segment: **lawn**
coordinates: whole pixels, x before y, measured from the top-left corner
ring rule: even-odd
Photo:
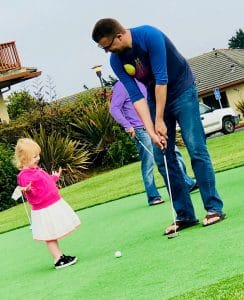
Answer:
[[[181,232],[180,236],[171,240],[162,235],[163,229],[172,222],[169,201],[164,185],[158,173],[156,175],[158,185],[166,203],[160,206],[148,207],[140,176],[139,162],[91,178],[66,188],[61,191],[65,199],[77,210],[82,222],[81,227],[69,236],[61,240],[61,246],[65,254],[77,255],[79,259],[77,264],[69,268],[55,271],[52,266],[52,260],[44,244],[33,241],[24,211],[22,204],[0,213],[0,232],[9,231],[1,234],[0,247],[2,251],[1,260],[0,299],[53,299],[58,297],[62,299],[123,299],[127,300],[138,299],[244,299],[243,286],[244,257],[243,232],[244,154],[244,130],[233,134],[207,140],[208,145],[215,169],[218,189],[224,200],[227,219],[219,224],[205,228],[201,224]],[[200,195],[197,191],[191,194],[197,216],[201,221],[205,215]],[[192,174],[186,151],[183,147],[182,152],[186,160],[189,173]],[[117,249],[122,252],[122,258],[115,258],[114,253]]]
[[[170,205],[165,188],[160,189],[166,200],[165,204],[148,208],[144,194],[137,194],[104,204],[78,211],[82,223],[81,227],[69,236],[61,240],[61,246],[65,254],[77,255],[79,259],[77,265],[61,270],[54,270],[52,266],[52,260],[45,247],[42,243],[32,241],[30,229],[26,227],[1,234],[0,247],[2,251],[1,260],[0,299],[12,300],[25,299],[88,299],[110,300],[159,299],[243,299],[243,275],[244,268],[243,221],[243,182],[244,166],[216,174],[218,188],[224,200],[227,219],[213,226],[203,228],[201,224],[182,231],[179,237],[170,240],[162,235],[163,229],[171,223]],[[205,214],[199,192],[192,193],[192,198],[197,215],[201,221]],[[122,258],[115,258],[114,253],[117,249],[122,252]]]
[[[72,206],[76,210],[82,209],[114,200],[144,192],[143,184],[141,179],[140,168],[140,163],[138,162],[93,177],[68,187],[64,188],[61,192],[64,197]],[[207,140],[208,147],[211,155],[215,171],[218,172],[244,165],[244,131],[240,131],[232,134],[219,137]],[[22,205],[17,206],[0,213],[0,232],[5,232],[12,229],[21,227],[26,225],[27,221],[23,211]],[[186,161],[188,172],[192,175],[189,159],[185,148],[180,149]],[[164,186],[162,179],[158,172],[155,171],[157,186],[162,187]]]

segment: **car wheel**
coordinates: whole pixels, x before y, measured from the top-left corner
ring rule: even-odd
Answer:
[[[235,130],[235,126],[233,122],[230,118],[227,118],[223,120],[223,125],[222,129],[224,134],[229,134],[234,132]]]

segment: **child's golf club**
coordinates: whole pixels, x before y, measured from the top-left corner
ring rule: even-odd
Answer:
[[[176,231],[176,218],[173,205],[173,201],[172,197],[171,186],[169,176],[167,161],[165,153],[165,152],[164,148],[162,151],[163,153],[165,168],[167,180],[168,186],[169,195],[170,199],[171,208],[173,219],[173,223],[175,227],[175,231],[172,233],[167,235],[169,240],[170,239],[179,236],[179,232]],[[148,153],[153,157],[154,157],[152,152],[147,148],[137,136],[135,136],[135,138]]]
[[[11,197],[12,197],[12,199],[16,201],[20,198],[21,198],[23,203],[26,214],[30,225],[30,230],[31,228],[31,220],[26,206],[23,195],[21,191],[19,186],[17,186],[14,191]]]

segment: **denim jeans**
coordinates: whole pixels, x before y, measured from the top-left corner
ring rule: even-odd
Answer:
[[[155,161],[148,151],[135,139],[134,139],[141,161],[141,172],[144,184],[148,199],[148,203],[151,204],[156,200],[162,198],[158,192],[156,187],[153,173],[153,169]],[[195,185],[195,181],[191,177],[187,175],[186,168],[183,158],[177,146],[175,146],[175,150],[177,158],[180,168],[183,173],[183,175],[188,191]],[[147,148],[153,154],[153,144],[149,135],[144,128],[136,128],[135,131],[137,137]],[[163,172],[165,175],[165,170]]]
[[[183,159],[182,155],[179,150],[177,146],[175,146],[175,149],[177,160],[179,164],[181,170],[183,174],[184,180],[187,186],[187,188],[189,191],[195,186],[196,182],[197,181],[193,180],[190,176],[188,176],[184,160]]]
[[[168,145],[165,153],[168,165],[169,175],[172,193],[173,203],[178,220],[192,221],[196,219],[194,210],[186,184],[179,166],[176,162],[177,160],[175,151],[176,121],[179,123],[183,140],[186,146],[191,159],[191,164],[199,187],[205,210],[208,212],[215,212],[222,213],[223,203],[219,196],[215,186],[215,177],[210,157],[206,145],[206,139],[200,117],[198,98],[196,89],[194,84],[184,92],[177,98],[166,103],[164,120],[167,126],[168,140]],[[163,173],[164,169],[163,152],[154,145],[154,157],[160,171]],[[155,120],[155,110],[156,112],[155,102],[152,97],[155,95],[150,95],[151,101],[148,102],[152,119]],[[165,173],[161,175],[165,177]]]
[[[141,161],[141,172],[148,200],[148,205],[152,204],[155,200],[161,199],[161,197],[157,189],[155,182],[153,171],[154,166],[155,162],[153,157],[151,156],[149,152],[145,150],[143,146],[135,139],[133,139],[137,148]],[[152,154],[153,152],[153,148],[150,136],[148,134],[145,130],[144,128],[135,128],[135,132],[137,137],[148,149]]]

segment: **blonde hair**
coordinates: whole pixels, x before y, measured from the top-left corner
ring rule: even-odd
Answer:
[[[33,155],[39,155],[41,151],[41,149],[39,145],[33,140],[29,138],[20,138],[17,142],[15,149],[14,163],[18,169],[22,169],[24,165],[30,161]]]

